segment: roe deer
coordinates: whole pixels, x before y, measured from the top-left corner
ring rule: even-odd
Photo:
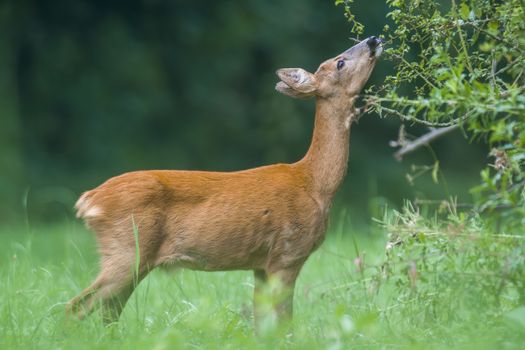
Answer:
[[[381,39],[370,37],[335,57],[323,62],[314,74],[299,68],[287,68],[276,71],[280,80],[275,87],[277,91],[295,98],[316,97],[315,127],[310,147],[302,159],[292,164],[277,164],[236,172],[175,171],[163,170],[130,172],[110,179],[98,187],[83,194],[76,204],[77,214],[96,235],[101,257],[99,275],[92,284],[67,304],[68,312],[82,318],[100,304],[103,309],[104,322],[117,321],[124,306],[135,286],[147,273],[156,267],[169,266],[209,271],[244,269],[254,271],[255,296],[271,277],[280,281],[273,308],[280,320],[291,319],[295,281],[303,264],[324,239],[330,206],[335,193],[343,179],[347,168],[350,126],[355,115],[354,101],[368,79],[382,50]],[[254,319],[256,324],[262,308],[254,297]],[[135,272],[136,252],[135,230],[138,231],[139,257]]]

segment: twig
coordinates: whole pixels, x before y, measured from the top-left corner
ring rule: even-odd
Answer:
[[[388,113],[396,116],[400,118],[401,120],[410,122],[415,124],[419,124],[430,127],[445,127],[452,126],[456,125],[465,119],[464,117],[455,119],[449,122],[440,123],[438,122],[431,122],[411,117],[407,115],[401,113],[395,110],[380,105],[377,108],[379,112],[384,111]]]
[[[412,64],[406,60],[403,56],[395,54],[391,54],[391,56],[402,61],[405,65],[412,68],[415,73],[429,85],[432,87],[437,89],[436,85],[430,81],[427,77],[416,69],[416,67],[420,68],[419,67],[416,63]]]
[[[459,24],[457,10],[457,8],[455,0],[452,0],[453,11],[454,15],[456,18],[457,31],[459,36],[461,45],[465,55],[465,60],[467,68],[471,74],[473,71],[472,66],[470,62],[470,58],[463,34],[463,33]]]
[[[403,156],[414,151],[422,146],[427,145],[434,140],[458,128],[460,126],[457,124],[441,128],[433,129],[428,133],[423,135],[415,140],[407,143],[402,146],[397,152],[395,152],[394,156],[398,161],[402,160]]]

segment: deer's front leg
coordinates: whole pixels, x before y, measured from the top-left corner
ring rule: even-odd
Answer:
[[[261,323],[265,316],[265,313],[267,313],[267,310],[265,310],[265,290],[267,286],[268,276],[264,270],[254,270],[254,289],[253,308],[254,326],[254,330],[257,335],[262,331],[261,327],[262,327]]]
[[[276,271],[268,272],[272,290],[273,307],[280,324],[287,324],[292,321],[293,311],[293,300],[295,284],[298,275],[301,267],[300,266],[291,268],[283,269]]]
[[[274,331],[278,327],[285,331],[291,330],[291,324],[293,312],[293,299],[295,282],[301,267],[298,267],[268,271],[260,270],[254,270],[254,330],[256,334],[260,335],[273,329]]]

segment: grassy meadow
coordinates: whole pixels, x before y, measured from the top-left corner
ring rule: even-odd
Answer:
[[[64,311],[65,302],[89,284],[97,272],[97,255],[93,236],[77,223],[44,227],[2,228],[0,232],[0,291],[0,349],[250,349],[282,348],[303,349],[523,349],[525,345],[525,312],[513,296],[509,294],[507,304],[494,307],[488,306],[481,295],[477,298],[475,285],[464,295],[464,286],[450,285],[419,293],[417,284],[409,291],[402,279],[410,275],[410,269],[401,268],[397,277],[377,278],[379,264],[385,259],[386,235],[379,229],[359,231],[341,219],[333,222],[327,239],[320,249],[312,255],[302,271],[295,292],[294,336],[286,337],[271,328],[261,336],[254,337],[252,327],[252,273],[248,271],[206,273],[183,270],[170,272],[154,271],[140,285],[130,299],[118,324],[105,327],[96,312],[83,321],[68,319]]]

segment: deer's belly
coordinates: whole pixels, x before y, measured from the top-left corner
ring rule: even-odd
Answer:
[[[198,230],[184,230],[178,233],[170,245],[168,250],[162,249],[165,253],[161,260],[161,264],[198,270],[211,271],[246,269],[264,269],[271,260],[283,261],[283,265],[293,265],[295,261],[304,261],[312,251],[318,247],[324,237],[324,231],[318,227],[310,230],[303,225],[265,223],[258,223],[247,220],[244,225],[234,227],[230,225],[223,226],[216,221],[211,220],[205,225],[200,225]]]
[[[187,222],[171,228],[161,250],[160,263],[192,269],[209,271],[243,269],[255,269],[263,267],[279,228],[275,223],[268,219],[255,217],[246,213],[242,215],[229,214],[217,215],[211,214],[207,217],[188,218]]]
[[[265,198],[257,201],[253,198],[249,201],[224,200],[220,202],[210,201],[189,210],[172,221],[168,220],[166,227],[165,240],[161,249],[160,262],[188,268],[210,271],[240,269],[251,269],[266,268],[269,259],[276,259],[275,253],[281,255],[288,260],[295,260],[295,257],[306,257],[319,244],[320,238],[315,232],[319,232],[324,220],[315,207],[310,208],[307,202],[298,204],[285,201],[271,201]],[[179,214],[180,210],[174,210]]]

